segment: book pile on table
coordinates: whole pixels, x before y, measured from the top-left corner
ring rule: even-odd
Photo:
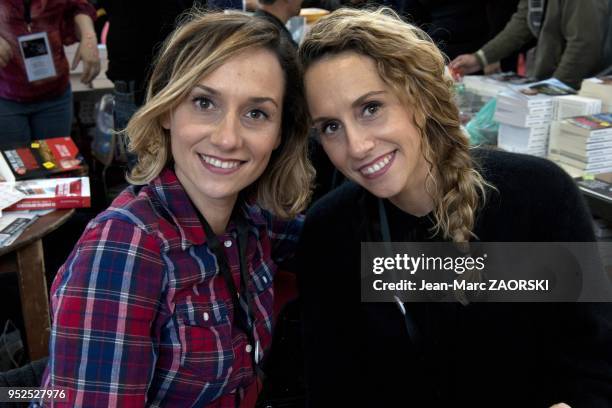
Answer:
[[[28,146],[6,146],[0,149],[0,229],[0,247],[10,245],[38,217],[55,209],[89,207],[91,203],[91,196],[89,178],[82,176],[84,172],[83,159],[70,136],[33,141]]]
[[[574,90],[556,79],[549,79],[530,84],[515,86],[499,93],[494,119],[500,123],[498,138],[498,146],[504,150],[544,157],[548,152],[549,129],[553,116],[553,97],[575,94]]]
[[[579,92],[580,96],[598,99],[602,101],[602,112],[612,112],[612,76],[589,78],[582,81],[581,88]]]
[[[523,85],[534,82],[533,79],[524,77],[512,72],[506,72],[487,76],[481,75],[467,75],[462,78],[462,82],[466,90],[482,97],[485,103],[489,99],[497,96],[501,92],[508,90],[510,86]]]
[[[571,175],[575,177],[585,174],[598,174],[612,171],[612,113],[600,113],[600,114],[580,116],[565,119],[559,123],[555,136],[555,148],[559,164]]]
[[[558,146],[558,136],[560,132],[561,121],[570,117],[597,114],[602,112],[602,104],[601,100],[587,97],[572,95],[553,97],[553,120],[550,126],[548,152],[548,159],[560,164],[560,154]]]

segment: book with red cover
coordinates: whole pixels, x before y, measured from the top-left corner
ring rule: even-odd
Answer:
[[[91,197],[89,181],[89,177],[76,177],[74,178],[58,178],[40,179],[21,181],[15,183],[15,188],[26,195],[24,198],[15,204],[4,211],[74,208],[90,207],[91,203]]]
[[[83,158],[73,140],[69,137],[58,137],[47,139],[37,140],[33,141],[27,145],[0,149],[0,177],[5,181],[14,181],[47,177],[59,173],[72,171],[82,169]]]

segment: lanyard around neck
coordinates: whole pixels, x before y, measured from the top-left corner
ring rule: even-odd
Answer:
[[[221,274],[225,281],[232,298],[234,313],[234,319],[236,324],[246,335],[249,342],[254,349],[251,354],[253,359],[253,365],[256,369],[259,362],[259,344],[255,341],[254,334],[254,320],[252,314],[252,295],[248,288],[249,277],[248,272],[248,267],[246,261],[246,250],[248,239],[248,226],[243,216],[239,213],[235,218],[235,222],[237,227],[238,235],[237,239],[238,243],[240,278],[240,289],[236,288],[227,256],[218,237],[204,217],[198,211],[198,215],[203,226],[206,236],[208,245],[215,255]]]
[[[409,313],[407,313],[405,306],[398,295],[394,296],[394,298],[399,309],[404,318],[404,321],[407,333],[414,345],[417,349],[421,349],[423,343],[421,335],[414,320]],[[393,257],[392,242],[388,219],[383,199],[378,198],[378,211],[381,234],[382,241],[388,256]]]
[[[23,0],[24,12],[24,21],[25,21],[29,31],[31,31],[31,25],[32,21],[31,16],[31,0]]]

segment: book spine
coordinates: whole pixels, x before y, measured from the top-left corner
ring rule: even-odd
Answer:
[[[77,197],[57,196],[59,197],[35,198],[26,198],[6,209],[7,211],[37,210],[50,209],[59,209],[82,208],[86,208],[91,206],[91,197]]]

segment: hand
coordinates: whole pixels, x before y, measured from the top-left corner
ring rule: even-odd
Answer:
[[[4,68],[8,63],[9,62],[13,55],[12,49],[10,45],[4,38],[0,36],[0,68]]]
[[[484,69],[484,73],[485,75],[489,75],[502,72],[500,63],[498,62],[487,65]]]
[[[479,71],[481,68],[480,64],[475,54],[462,54],[457,57],[452,61],[450,62],[449,67],[462,75],[470,74]]]
[[[72,64],[72,70],[76,69],[80,61],[83,61],[83,73],[81,77],[81,82],[85,84],[90,84],[96,77],[99,74],[101,65],[96,39],[95,33],[92,32],[87,34],[82,37],[80,42]]]
[[[257,4],[258,4],[257,0],[245,0],[245,11],[256,11],[257,9]]]

